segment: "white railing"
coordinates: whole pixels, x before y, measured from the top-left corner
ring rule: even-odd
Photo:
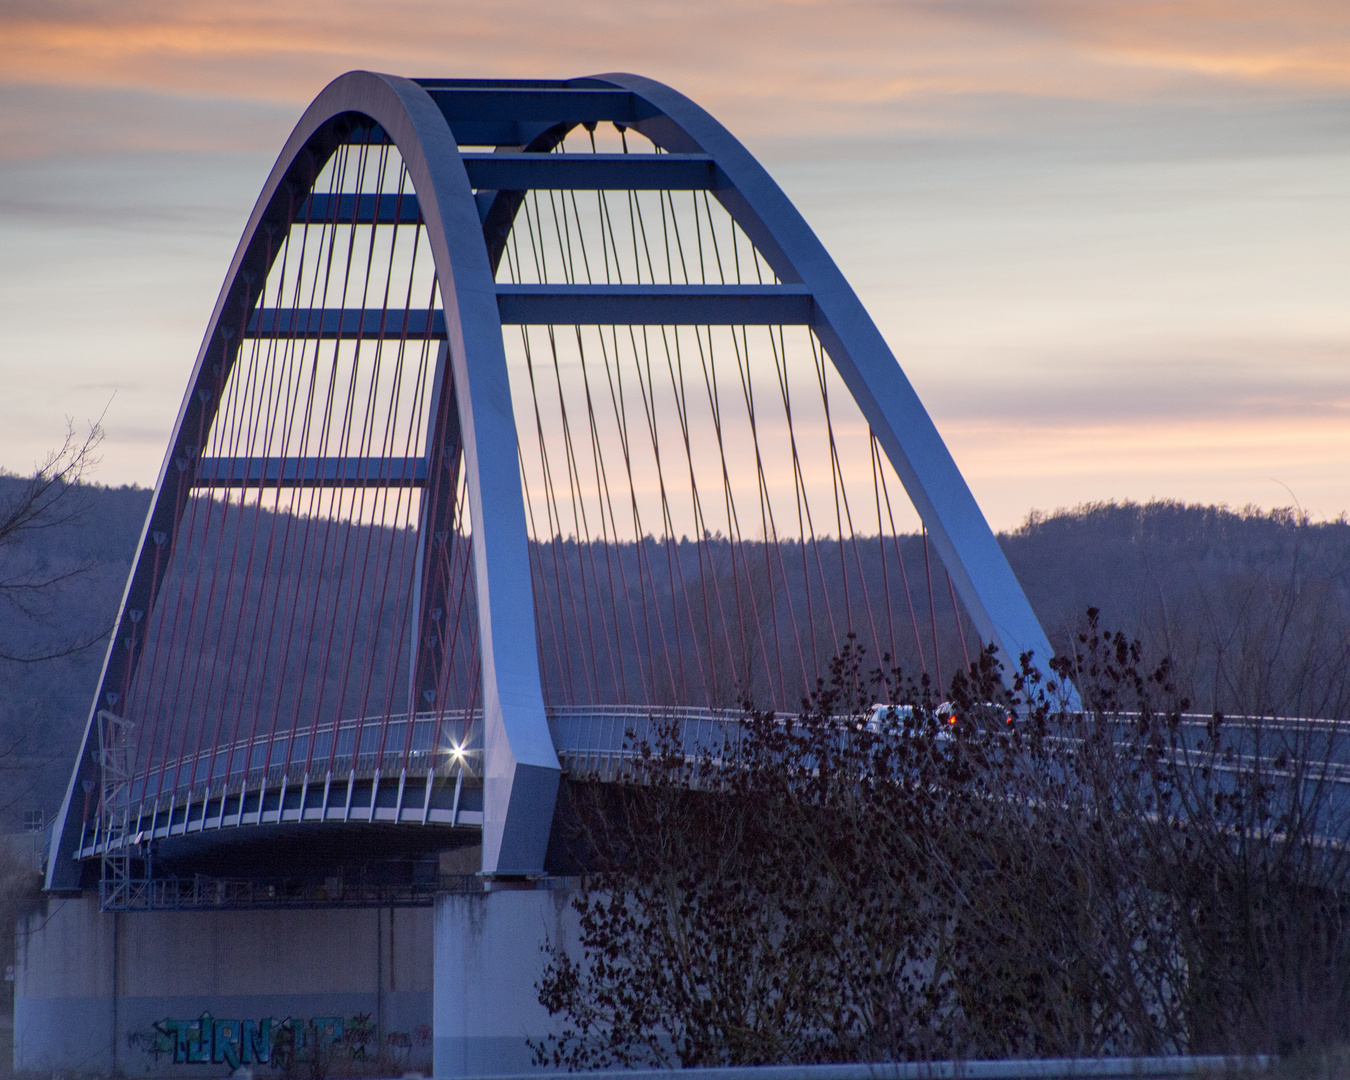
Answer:
[[[614,780],[638,752],[637,747],[644,742],[656,749],[660,730],[673,728],[680,752],[689,760],[705,756],[719,757],[739,746],[744,720],[744,711],[668,706],[589,705],[550,707],[547,711],[551,733],[562,767],[571,773],[601,780]]]
[[[461,795],[466,779],[472,787],[481,781],[483,761],[483,716],[479,710],[344,719],[293,732],[258,736],[140,771],[86,821],[80,847],[83,855],[125,845],[115,819],[119,813],[128,818],[126,829],[149,816],[152,835],[248,824],[362,820],[478,827],[482,812],[461,809]],[[571,775],[612,782],[627,774],[644,745],[655,750],[673,747],[688,761],[722,758],[739,750],[746,720],[742,710],[673,706],[603,705],[549,706],[545,713],[562,768]],[[1327,758],[1314,778],[1340,788],[1350,786],[1350,739],[1342,744],[1337,736],[1350,733],[1350,724],[1330,721],[1229,717],[1229,731],[1239,736],[1233,760],[1215,764],[1222,771],[1253,766],[1255,758],[1239,737],[1259,727],[1273,734],[1306,736],[1326,744]],[[452,806],[432,806],[432,789],[448,782],[455,788]],[[390,783],[398,785],[397,807],[375,806],[375,791],[388,792]],[[1182,718],[1182,725],[1199,733],[1210,717],[1192,714]],[[370,807],[352,797],[368,798]],[[322,790],[318,803],[310,794]]]
[[[395,714],[331,721],[296,730],[262,734],[161,763],[153,761],[141,769],[132,790],[133,800],[199,790],[206,786],[235,789],[273,786],[284,782],[322,781],[329,773],[340,776],[407,772],[421,776],[445,763],[437,759],[458,748],[471,761],[482,755],[482,711],[448,710],[442,713]]]

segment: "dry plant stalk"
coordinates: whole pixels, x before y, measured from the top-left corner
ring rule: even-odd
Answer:
[[[1337,727],[1191,716],[1166,659],[1149,663],[1139,643],[1101,630],[1090,611],[1086,628],[1047,682],[1025,657],[1009,692],[992,649],[952,682],[949,701],[960,722],[950,724],[927,684],[867,666],[865,652],[851,641],[796,717],[779,718],[749,706],[736,737],[690,754],[675,724],[633,733],[631,763],[621,783],[571,783],[577,856],[591,869],[576,899],[582,953],[548,944],[539,1000],[561,1020],[561,1034],[535,1046],[539,1062],[572,1069],[1003,1057],[1274,1051],[1330,1046],[1346,1037],[1350,1003],[1350,860],[1335,765],[1344,756]],[[1059,690],[1069,677],[1081,693],[1082,712],[1064,710]]]

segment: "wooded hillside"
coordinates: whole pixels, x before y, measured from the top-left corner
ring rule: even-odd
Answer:
[[[1266,512],[1164,502],[1143,504],[1106,502],[1030,516],[1022,526],[999,539],[1053,642],[1064,642],[1090,605],[1101,609],[1103,624],[1143,638],[1153,649],[1171,651],[1199,709],[1263,708],[1298,715],[1350,716],[1350,706],[1334,673],[1344,668],[1350,648],[1350,522],[1311,523],[1288,509]],[[81,511],[71,522],[0,550],[0,574],[7,578],[28,572],[81,571],[21,609],[12,605],[0,613],[0,653],[28,655],[94,637],[113,620],[151,496],[146,488],[81,486],[75,494]],[[35,663],[0,662],[0,748],[11,748],[0,776],[0,830],[17,830],[24,810],[41,809],[48,819],[57,811],[106,648],[106,638],[71,655]],[[20,488],[21,480],[0,476],[0,505]],[[904,544],[906,564],[922,555],[916,538]]]

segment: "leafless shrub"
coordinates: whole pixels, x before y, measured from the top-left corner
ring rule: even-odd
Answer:
[[[1343,747],[1337,726],[1191,716],[1168,659],[1149,659],[1140,643],[1100,630],[1092,612],[1074,650],[1045,682],[1026,657],[1009,693],[992,650],[953,682],[949,698],[960,721],[951,725],[926,685],[866,667],[864,651],[850,644],[795,718],[748,709],[737,741],[689,755],[674,725],[634,738],[634,763],[622,784],[572,784],[578,850],[592,870],[578,899],[582,954],[550,944],[539,1000],[563,1021],[561,1034],[535,1047],[540,1062],[570,1068],[981,1057],[1296,1050],[1330,1046],[1345,1038],[1350,1002],[1350,863],[1345,850],[1347,799],[1337,773]],[[1081,694],[1081,710],[1061,706],[1066,678]],[[896,706],[878,717],[877,700]]]

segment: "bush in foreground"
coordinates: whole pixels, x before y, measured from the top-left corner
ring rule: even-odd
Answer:
[[[1147,663],[1139,643],[1100,630],[1092,613],[1075,652],[1046,683],[1027,661],[1008,691],[992,650],[954,680],[950,694],[954,724],[926,684],[869,665],[861,647],[845,648],[797,716],[781,718],[748,707],[742,724],[691,754],[674,725],[633,733],[631,760],[619,783],[571,785],[579,854],[592,869],[576,899],[582,953],[549,944],[539,1000],[561,1020],[561,1034],[535,1047],[540,1061],[569,1068],[1198,1052],[1295,1051],[1344,1040],[1350,1011],[1350,861],[1340,840],[1350,834],[1333,773],[1341,749],[1335,727],[1191,716],[1165,661]],[[1081,708],[1064,708],[1066,679],[1079,690]]]

